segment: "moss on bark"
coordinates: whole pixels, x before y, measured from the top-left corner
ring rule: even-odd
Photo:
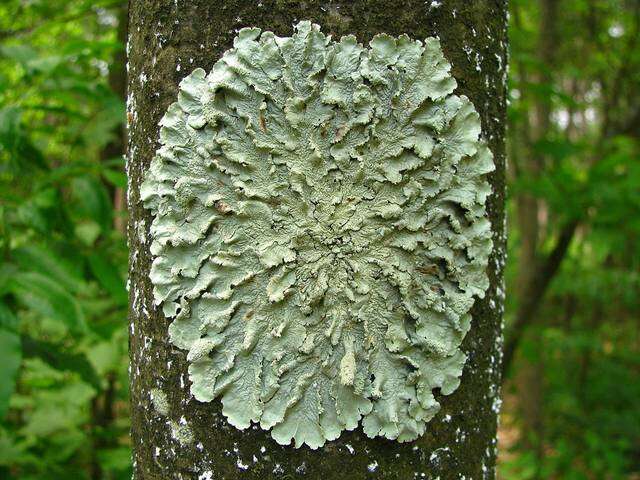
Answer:
[[[384,478],[395,479],[426,478],[494,478],[494,473],[503,294],[502,269],[504,262],[504,136],[506,44],[506,2],[472,1],[437,2],[384,0],[374,1],[264,1],[260,2],[195,0],[186,1],[132,0],[130,13],[128,118],[129,122],[129,201],[131,364],[132,430],[136,479],[151,479]],[[158,121],[176,96],[179,81],[197,66],[208,70],[229,46],[239,27],[256,26],[289,36],[294,23],[305,18],[321,25],[324,31],[338,37],[353,32],[364,43],[377,33],[407,34],[414,38],[438,36],[458,82],[457,93],[467,95],[477,107],[497,168],[490,178],[494,193],[487,205],[494,231],[494,249],[488,272],[492,284],[485,298],[474,305],[472,327],[461,348],[469,355],[460,387],[454,394],[439,399],[443,407],[419,441],[402,444],[394,441],[367,438],[360,429],[345,434],[316,451],[278,446],[265,431],[255,428],[241,432],[228,425],[220,411],[220,402],[200,403],[190,397],[185,352],[177,350],[168,342],[167,329],[169,323],[153,305],[152,286],[148,277],[150,262],[148,235],[149,215],[139,201],[139,184],[157,147]],[[164,394],[163,413],[156,410],[152,392]],[[178,430],[191,432],[188,437],[174,434]]]

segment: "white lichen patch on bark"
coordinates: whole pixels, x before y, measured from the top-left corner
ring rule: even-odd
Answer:
[[[222,400],[224,416],[238,429],[259,423],[278,443],[316,448],[361,424],[367,436],[410,441],[421,435],[440,407],[432,391],[449,395],[457,388],[466,357],[459,347],[471,324],[469,311],[476,297],[483,297],[489,283],[485,272],[493,240],[484,204],[491,190],[484,177],[494,169],[492,154],[482,139],[479,117],[468,98],[453,93],[457,85],[437,39],[416,40],[379,34],[365,48],[349,35],[335,42],[309,22],[300,22],[292,37],[281,38],[255,28],[243,29],[209,74],[197,68],[180,83],[180,94],[161,121],[161,145],[145,177],[140,196],[154,217],[150,230],[154,299],[172,321],[169,331],[171,343],[188,352],[191,392],[200,401]]]
[[[166,394],[161,390],[157,388],[153,388],[149,392],[151,403],[160,417],[166,418],[166,422],[169,426],[171,431],[171,437],[181,445],[188,445],[194,442],[193,434],[184,416],[178,421],[168,418],[170,414],[170,409],[168,400]]]
[[[159,389],[155,388],[150,390],[150,394],[151,402],[154,408],[158,414],[164,417],[169,416],[169,405],[168,400],[165,393]]]

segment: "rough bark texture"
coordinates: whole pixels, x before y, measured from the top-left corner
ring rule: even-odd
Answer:
[[[130,10],[128,119],[129,123],[129,226],[130,258],[131,390],[135,478],[140,479],[253,479],[286,478],[332,479],[494,478],[502,337],[504,241],[504,148],[506,53],[506,1],[466,1],[430,2],[407,0],[304,1],[216,2],[209,0],[131,0]],[[472,328],[461,347],[469,356],[458,391],[441,399],[442,410],[429,425],[427,434],[411,444],[365,437],[360,430],[345,433],[319,450],[278,446],[267,433],[256,427],[242,432],[228,425],[220,411],[220,402],[198,403],[189,393],[185,353],[170,346],[167,336],[168,321],[153,307],[152,288],[148,276],[151,261],[148,238],[149,216],[139,201],[139,185],[157,146],[158,122],[169,104],[175,100],[178,82],[197,66],[208,70],[230,45],[238,28],[252,25],[290,36],[294,22],[309,18],[334,36],[352,33],[365,43],[376,33],[407,34],[415,38],[438,36],[458,82],[457,93],[468,95],[480,113],[484,133],[494,154],[497,169],[490,179],[494,192],[487,206],[493,226],[495,248],[488,268],[491,286],[484,300],[475,303]]]

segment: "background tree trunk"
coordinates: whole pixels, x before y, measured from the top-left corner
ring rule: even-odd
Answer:
[[[517,202],[517,217],[521,234],[521,242],[519,254],[517,285],[519,289],[518,296],[522,306],[527,305],[529,300],[536,302],[526,308],[519,309],[517,313],[532,311],[536,311],[543,295],[536,299],[533,290],[538,281],[539,267],[538,249],[543,240],[546,230],[544,222],[540,223],[540,214],[544,212],[544,207],[532,192],[519,195]],[[539,465],[543,455],[544,431],[544,361],[542,355],[533,362],[522,355],[520,367],[514,379],[519,393],[518,404],[523,420],[524,446],[536,456],[538,470],[533,474],[535,479],[540,478]],[[519,165],[522,177],[535,181],[544,170],[548,159],[534,145],[545,140],[550,131],[551,115],[551,100],[547,96],[533,95],[531,113],[524,125],[526,131],[525,138],[529,139],[531,155],[521,159]],[[556,55],[558,0],[539,0],[540,11],[538,49],[539,61],[546,66],[534,81],[541,85],[552,85],[552,69]],[[542,330],[534,330],[529,338],[534,351],[542,352]],[[511,341],[506,347],[503,369],[505,377],[508,373],[505,367],[511,364],[515,350],[515,344]],[[546,278],[552,279],[555,272]],[[517,317],[516,323],[521,320]]]
[[[129,130],[129,154],[127,169],[129,178],[130,312],[131,397],[134,468],[136,479],[254,479],[306,477],[311,479],[364,478],[494,478],[502,335],[504,244],[504,150],[507,2],[455,0],[443,2],[416,0],[309,0],[302,2],[283,0],[257,2],[196,0],[134,0],[130,1],[128,110]],[[375,33],[406,34],[418,39],[438,35],[459,85],[457,92],[467,95],[477,107],[497,168],[491,178],[494,193],[487,206],[493,226],[495,248],[488,267],[491,286],[484,300],[475,303],[472,328],[461,347],[469,355],[459,390],[441,400],[442,410],[428,425],[428,433],[415,442],[402,444],[382,439],[369,439],[359,430],[348,432],[319,450],[280,446],[258,427],[242,432],[228,425],[220,411],[220,402],[199,403],[189,394],[186,355],[168,344],[167,321],[153,305],[152,287],[148,277],[150,262],[148,230],[151,220],[139,201],[139,185],[157,146],[158,122],[169,104],[176,99],[178,82],[197,66],[209,71],[242,26],[255,26],[289,36],[296,21],[310,19],[336,37],[353,32],[365,44]]]

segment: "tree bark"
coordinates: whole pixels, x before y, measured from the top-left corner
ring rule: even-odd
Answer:
[[[261,2],[194,0],[131,0],[128,49],[129,59],[129,155],[127,165],[129,179],[130,311],[131,396],[134,473],[136,479],[249,479],[292,478],[327,479],[494,478],[502,338],[504,239],[504,151],[507,5],[505,1],[470,1],[426,2],[422,0],[266,1]],[[157,146],[158,122],[170,103],[176,100],[178,82],[198,66],[208,71],[230,46],[238,28],[254,25],[282,36],[291,34],[294,22],[310,19],[335,37],[351,33],[366,44],[376,33],[385,32],[395,36],[406,33],[415,38],[438,36],[458,82],[457,93],[466,94],[476,106],[497,167],[490,179],[494,192],[488,204],[495,245],[489,267],[490,287],[484,300],[477,300],[472,312],[474,323],[461,348],[469,355],[458,391],[440,399],[442,410],[428,425],[428,432],[415,442],[407,443],[367,438],[358,428],[316,450],[277,445],[266,432],[256,427],[242,432],[228,425],[221,413],[220,402],[200,403],[190,395],[185,352],[173,348],[168,342],[167,329],[169,323],[153,305],[148,230],[152,218],[139,202],[139,185]],[[162,391],[161,414],[156,402]]]

